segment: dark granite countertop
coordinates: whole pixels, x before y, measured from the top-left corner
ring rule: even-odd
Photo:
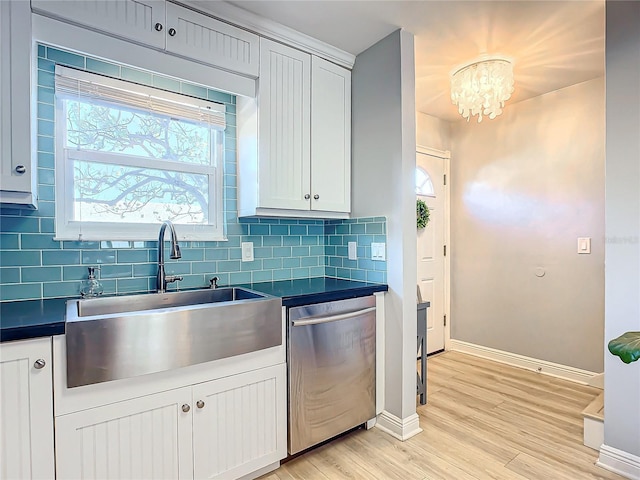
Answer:
[[[19,301],[0,303],[0,342],[65,334],[65,309],[67,298]],[[270,295],[281,297],[283,305],[288,307],[353,298],[388,290],[388,285],[338,279],[325,277],[316,278],[255,283],[242,286]]]
[[[7,302],[0,303],[0,342],[7,341],[65,334],[65,318],[66,298],[58,298],[56,299],[34,300]]]
[[[248,288],[270,295],[281,297],[283,306],[292,307],[315,303],[326,302],[358,297],[388,290],[388,285],[338,279],[326,277],[318,277],[316,278],[255,283],[244,285]]]

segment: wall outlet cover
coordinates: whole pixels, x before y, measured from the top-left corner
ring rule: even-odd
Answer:
[[[241,260],[244,262],[253,261],[254,257],[253,242],[242,242],[241,244],[242,256]]]
[[[580,237],[578,238],[577,247],[577,253],[580,254],[590,254],[591,252],[591,238],[589,237]]]
[[[355,242],[348,242],[348,259],[351,260],[357,260],[357,243]]]
[[[371,250],[372,260],[382,261],[386,261],[386,243],[377,243],[373,242],[375,243],[371,243]]]

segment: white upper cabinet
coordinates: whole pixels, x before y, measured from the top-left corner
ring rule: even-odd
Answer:
[[[320,58],[314,56],[312,60],[311,117],[311,186],[312,194],[311,209],[350,213],[351,119],[351,72]]]
[[[239,206],[239,216],[254,215],[329,218],[347,218],[350,211],[351,76],[348,70],[306,53],[262,38],[260,48],[260,78],[257,101],[238,97]]]
[[[43,12],[51,16],[107,33],[107,34],[128,39],[133,39],[141,43],[159,48],[165,48],[165,0],[31,0],[32,8],[36,11]]]
[[[0,450],[0,480],[19,479],[54,479],[54,457],[51,337],[30,340],[10,342],[0,344],[0,422],[0,432],[2,432],[2,446]]]
[[[257,35],[184,7],[161,0],[30,0],[34,11],[111,35],[146,45],[226,70],[257,77],[259,65],[259,41]]]
[[[259,37],[254,34],[219,21],[207,16],[171,3],[166,3],[166,20],[167,34],[166,47],[167,51],[214,65],[220,68],[257,77],[259,66]]]
[[[262,39],[261,44],[261,72],[258,97],[259,130],[258,135],[258,166],[259,174],[258,185],[259,205],[263,208],[309,210],[310,203],[310,83],[311,59],[310,55],[277,43]]]
[[[32,153],[32,121],[30,112],[31,80],[32,65],[31,14],[28,3],[17,1],[0,1],[0,104],[2,104],[0,122],[0,202],[16,205],[31,207],[36,206],[36,184],[37,174],[35,157]]]

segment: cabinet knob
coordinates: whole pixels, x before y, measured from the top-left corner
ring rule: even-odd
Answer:
[[[201,409],[205,406],[205,402],[201,400],[198,400],[196,404],[199,409]]]
[[[155,30],[159,32],[162,31],[163,27],[163,25],[159,22],[154,25]]]
[[[15,168],[15,172],[19,174],[24,174],[26,171],[26,167],[23,165],[17,165]]]
[[[183,404],[182,406],[182,410],[184,413],[188,413],[190,410],[190,406],[187,404]]]
[[[176,31],[174,28],[170,28],[168,31],[169,35],[173,37],[174,36],[175,36],[177,32]]]
[[[304,197],[305,200],[309,200],[310,198],[310,194],[305,194]]]
[[[313,198],[316,200],[320,199],[319,198],[319,194],[315,194]]]
[[[45,367],[46,363],[44,359],[37,359],[34,363],[34,368],[37,369],[41,369]]]

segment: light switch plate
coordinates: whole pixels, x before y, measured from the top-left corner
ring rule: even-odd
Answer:
[[[357,246],[356,242],[348,242],[348,259],[351,260],[357,260]]]
[[[241,245],[242,252],[242,256],[241,260],[244,262],[253,261],[254,259],[253,242],[242,242]]]
[[[377,243],[373,242],[375,243],[371,243],[371,248],[372,260],[385,261],[386,259],[386,244],[384,243]]]
[[[577,253],[580,254],[590,254],[591,252],[591,238],[589,237],[579,237],[577,240]]]

